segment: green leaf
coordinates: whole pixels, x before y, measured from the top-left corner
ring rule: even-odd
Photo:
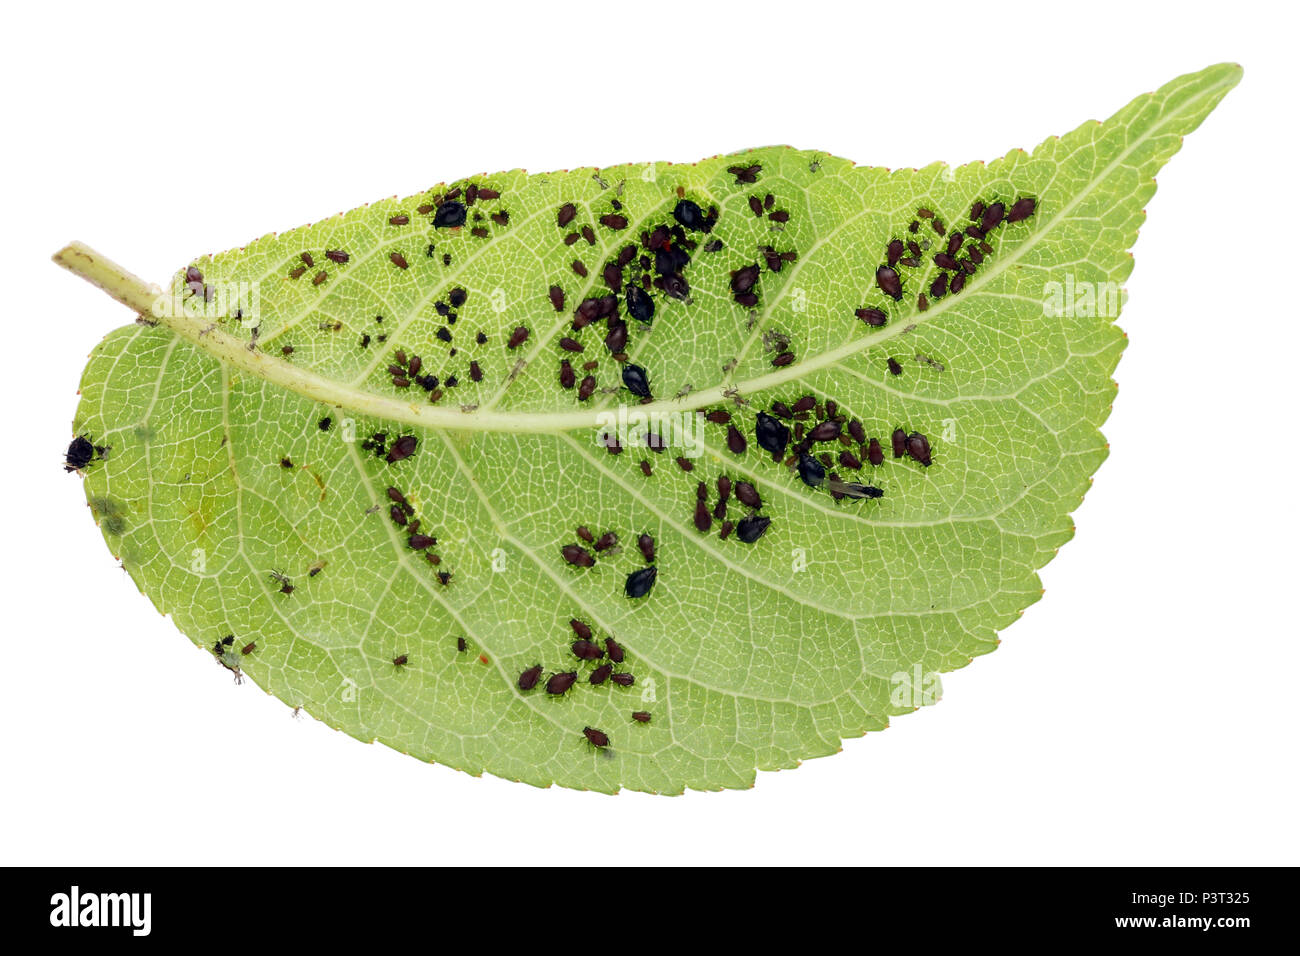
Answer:
[[[937,698],[937,676],[996,648],[999,632],[1041,595],[1037,572],[1072,535],[1071,515],[1107,451],[1101,434],[1125,337],[1113,322],[1155,173],[1241,76],[1238,66],[1220,64],[1136,99],[1112,118],[992,162],[888,172],[819,153],[772,147],[700,162],[477,176],[258,240],[180,271],[164,297],[79,245],[55,257],[147,316],[107,336],[88,361],[74,429],[105,450],[84,467],[86,494],[109,546],[144,593],[203,651],[287,702],[356,737],[465,770],[545,785],[666,792],[751,786],[757,769],[793,767]],[[653,399],[639,405],[605,344],[606,318],[574,331],[578,303],[608,293],[604,267],[632,244],[620,282],[656,277],[656,255],[690,287],[684,299],[651,285],[652,325],[628,320],[627,361],[646,370]],[[842,484],[813,486],[756,444],[756,414],[813,398],[805,430],[834,415],[884,446],[878,467],[858,440],[820,442]],[[618,455],[599,442],[605,412],[665,414],[701,443],[648,451],[625,435]],[[570,618],[623,646],[632,686],[588,680],[602,663],[575,658]],[[770,525],[752,542],[722,528],[756,512],[738,499],[740,481],[753,484]],[[922,245],[918,266],[897,263],[899,298],[879,272],[893,238]],[[658,241],[683,196],[717,221]],[[627,597],[628,576],[649,566],[637,541],[652,535],[657,576],[645,596]],[[728,412],[746,450],[730,449],[728,424],[696,424],[704,412]],[[581,382],[593,361],[593,395],[560,384],[563,359]],[[563,696],[546,693],[547,677],[572,670],[578,680]],[[935,264],[956,230],[988,228],[954,241],[956,269]],[[577,528],[618,535],[613,549],[582,543]],[[932,464],[917,439],[896,458],[892,433],[926,435]],[[569,564],[561,550],[576,543],[595,557],[590,568]],[[720,474],[732,481],[725,517],[715,515]],[[883,497],[833,497],[855,483],[881,489]],[[522,691],[519,676],[541,664],[540,685]]]

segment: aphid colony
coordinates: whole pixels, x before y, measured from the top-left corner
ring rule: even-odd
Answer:
[[[916,302],[918,311],[926,311],[931,303],[951,294],[959,294],[985,259],[995,251],[988,238],[998,227],[1023,221],[1032,216],[1036,209],[1036,200],[1023,196],[1008,208],[1004,202],[975,202],[969,213],[970,225],[949,231],[941,218],[928,208],[919,208],[908,227],[909,239],[892,238],[886,245],[886,260],[875,270],[875,284],[882,293],[895,301],[901,301],[905,293],[905,276],[899,269],[919,271],[923,290],[917,294]],[[887,315],[881,308],[865,307],[856,310],[855,315],[870,327],[886,325]],[[938,271],[932,278],[923,260],[928,255]],[[922,222],[928,222],[937,239],[928,238],[922,228]]]
[[[715,520],[720,522],[718,535],[721,540],[727,540],[734,531],[738,540],[747,544],[753,544],[766,532],[771,524],[771,518],[757,513],[762,507],[762,501],[755,487],[747,481],[733,481],[727,474],[720,474],[715,481],[716,500],[710,508],[710,486],[704,481],[697,482],[693,519],[694,526],[700,533],[710,533]],[[737,504],[750,512],[733,521],[729,516],[733,491]]]
[[[592,686],[600,686],[609,683],[625,688],[633,686],[635,679],[633,673],[615,669],[625,663],[625,651],[613,637],[605,637],[602,643],[596,640],[590,626],[585,622],[575,618],[568,621],[575,638],[569,645],[570,651],[578,661],[577,668],[592,664],[590,671],[585,671],[586,683]],[[543,666],[539,663],[524,670],[517,679],[517,688],[524,693],[532,691],[542,684],[546,694],[553,698],[562,698],[580,683],[578,669],[562,670],[552,673],[542,682]],[[587,727],[582,732],[593,745],[603,749],[609,745],[609,737],[602,731]],[[650,723],[650,713],[643,711],[632,713],[632,719],[639,723]]]
[[[613,556],[621,553],[618,543],[619,539],[614,531],[606,531],[598,540],[586,526],[579,526],[575,532],[584,544],[574,542],[561,547],[561,556],[568,565],[584,569],[593,567],[596,563],[596,555]],[[653,587],[657,577],[657,568],[653,565],[655,554],[654,540],[648,533],[638,536],[638,549],[649,566],[629,573],[626,578],[624,589],[626,596],[633,599],[645,597]]]
[[[407,546],[412,550],[423,554],[428,564],[432,567],[438,569],[436,573],[440,583],[445,586],[449,584],[453,576],[451,572],[441,567],[442,558],[434,549],[437,544],[437,538],[421,530],[421,522],[415,515],[415,510],[403,493],[394,486],[389,486],[385,491],[390,503],[388,515],[390,519],[406,537]]]
[[[628,346],[632,322],[649,327],[656,314],[656,296],[689,302],[690,288],[686,273],[698,244],[692,233],[710,233],[719,215],[715,206],[707,213],[694,201],[684,198],[679,189],[679,199],[672,213],[672,221],[642,231],[638,242],[627,243],[601,267],[600,278],[608,292],[588,295],[574,309],[571,327],[575,334],[599,322],[604,322],[603,346],[613,360],[623,366],[620,373],[621,384],[635,397],[647,402],[652,396],[650,376],[644,367],[629,363]],[[574,368],[587,347],[573,334],[557,341],[560,350],[558,380],[563,390],[577,389],[577,400],[585,403],[596,393],[599,362],[590,358]],[[597,241],[596,229],[589,225],[573,228],[578,208],[568,201],[560,206],[556,215],[557,227],[566,231],[562,242],[569,247],[581,242],[593,247]],[[618,233],[629,226],[618,199],[614,199],[615,212],[598,217],[597,224]],[[564,312],[568,298],[562,285],[550,285],[545,295],[554,312]],[[584,280],[591,274],[582,259],[572,262],[573,273]]]
[[[446,390],[455,388],[461,383],[457,374],[431,374],[426,366],[424,358],[418,354],[407,355],[404,349],[398,348],[393,352],[386,371],[393,386],[398,389],[408,389],[415,385],[428,393],[430,404],[436,404],[445,396]],[[460,316],[457,310],[464,306],[469,297],[468,291],[461,287],[454,287],[444,299],[438,299],[433,308],[444,324],[435,331],[435,338],[448,346],[448,358],[455,358],[459,352],[452,327]],[[467,373],[471,381],[478,382],[483,379],[483,370],[477,359],[469,362]],[[484,345],[489,337],[479,331],[474,337],[475,344]],[[371,337],[363,334],[360,345],[363,349],[369,346]],[[376,322],[382,323],[382,316],[376,316]],[[379,341],[384,341],[386,336],[380,335]]]

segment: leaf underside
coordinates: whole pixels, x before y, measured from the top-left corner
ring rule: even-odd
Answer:
[[[207,314],[117,329],[92,351],[73,428],[106,450],[84,467],[86,494],[109,546],[141,589],[197,645],[283,700],[354,736],[460,769],[543,785],[670,793],[751,786],[757,769],[791,768],[934,698],[934,675],[970,663],[1041,594],[1037,572],[1072,534],[1071,517],[1108,449],[1099,430],[1114,397],[1113,372],[1125,343],[1107,295],[1124,281],[1156,172],[1238,79],[1239,68],[1224,64],[1178,79],[1113,116],[992,162],[891,172],[789,147],[766,148],[700,162],[477,176],[370,206],[192,263],[170,286],[178,300],[214,298]],[[702,448],[606,447],[598,412],[729,413],[701,427]],[[783,423],[795,433],[777,460],[757,443],[756,417],[808,397],[815,407]],[[572,618],[624,648],[624,661],[577,659]],[[213,297],[243,281],[258,291],[253,323]],[[628,576],[649,566],[637,538],[653,537],[655,580],[644,597],[627,597]],[[803,448],[832,462],[815,488],[787,460]],[[653,400],[642,406],[620,377],[628,364],[645,370]],[[628,285],[647,283],[651,323],[628,317]],[[884,493],[836,500],[830,476]],[[753,514],[771,520],[757,541],[743,541],[738,527]],[[829,419],[845,437],[809,443],[808,431]],[[894,456],[895,430],[927,439],[930,465],[918,440]],[[578,528],[618,537],[609,549],[582,540]],[[547,693],[549,677],[576,673],[566,694]],[[586,568],[562,556],[571,544],[594,558]],[[596,320],[575,330],[575,316],[586,299]],[[541,664],[537,686],[521,690],[520,674]],[[757,509],[737,497],[741,481],[759,494]],[[877,270],[893,261],[900,298]],[[934,262],[954,242],[955,269]],[[717,478],[732,483],[723,512]],[[872,437],[885,460],[870,464]]]

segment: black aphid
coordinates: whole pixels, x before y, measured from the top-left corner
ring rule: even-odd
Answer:
[[[636,599],[646,596],[653,587],[657,577],[657,568],[653,565],[630,573],[627,577],[625,584],[625,594],[630,598]]]
[[[652,321],[654,314],[654,303],[652,299],[639,285],[629,285],[626,295],[626,306],[628,314],[632,319],[644,323],[648,323]]]
[[[739,540],[745,543],[753,543],[764,534],[771,522],[770,517],[758,515],[750,515],[740,520],[736,527],[736,534]]]
[[[759,164],[755,164],[747,166],[734,165],[727,168],[727,172],[735,176],[735,180],[737,184],[754,184],[757,180],[757,176],[763,167]]]
[[[635,395],[641,398],[651,398],[651,391],[646,372],[642,367],[630,363],[624,365],[622,369],[622,380],[625,386]]]
[[[893,357],[889,357],[887,360],[888,371],[893,375],[901,375],[902,371],[902,368],[899,362]]]
[[[609,738],[604,732],[590,727],[584,727],[583,733],[588,741],[596,747],[603,748],[609,746]]]
[[[800,455],[797,467],[800,478],[809,486],[816,487],[822,484],[825,479],[825,467],[809,454],[805,453]]]
[[[782,455],[790,440],[790,429],[777,419],[760,411],[757,416],[756,427],[756,439],[760,447],[775,455]]]
[[[451,201],[442,203],[434,214],[433,225],[439,228],[452,228],[461,226],[465,223],[467,215],[466,207],[460,202]]]
[[[701,207],[693,201],[681,198],[674,208],[673,217],[682,227],[694,231],[705,230],[707,222]]]
[[[710,529],[712,524],[712,518],[706,501],[701,499],[696,502],[693,520],[697,530],[707,533]]]
[[[95,449],[91,442],[82,436],[77,436],[71,441],[65,454],[65,471],[70,472],[79,470],[85,467],[94,459]]]

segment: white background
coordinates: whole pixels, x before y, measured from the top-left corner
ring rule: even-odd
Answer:
[[[522,863],[543,859],[543,847],[571,845],[574,863],[1297,863],[1296,295],[1300,229],[1295,222],[1296,8],[1287,4],[873,4],[793,3],[413,4],[153,4],[11,4],[2,40],[3,308],[3,665],[0,669],[0,863]],[[79,481],[61,470],[83,360],[99,338],[131,317],[107,297],[50,264],[49,254],[76,237],[156,282],[196,255],[475,171],[697,158],[759,144],[788,143],[891,167],[992,158],[1111,112],[1175,76],[1225,59],[1243,63],[1246,77],[1159,176],[1121,323],[1131,337],[1107,434],[1113,451],[1076,518],[1078,536],[1042,574],[1047,595],[1004,635],[1000,651],[945,679],[945,700],[795,771],[760,774],[755,790],[668,798],[547,791],[425,764],[338,734],[229,676],[157,614],[110,557],[87,513]],[[595,831],[618,835],[618,846],[593,855]]]

